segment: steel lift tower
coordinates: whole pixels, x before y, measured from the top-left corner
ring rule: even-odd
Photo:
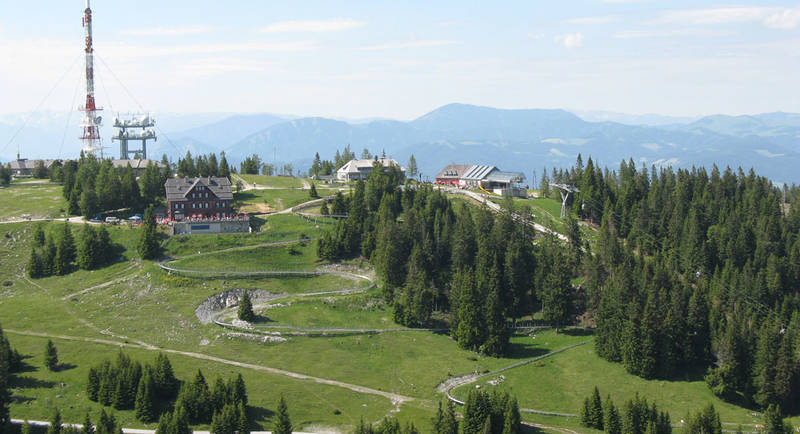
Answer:
[[[147,140],[157,140],[156,133],[152,128],[155,124],[155,120],[148,114],[134,114],[122,118],[118,115],[114,120],[114,127],[117,129],[112,137],[112,141],[120,141],[120,160],[137,159],[147,159]],[[139,149],[130,149],[128,143],[130,141],[137,141],[141,143]]]
[[[550,186],[558,188],[560,192],[562,199],[561,215],[559,216],[563,219],[566,219],[567,215],[566,207],[566,203],[571,192],[572,193],[580,192],[579,189],[571,185],[564,184],[558,183],[550,183]]]
[[[86,86],[86,101],[84,107],[79,107],[79,110],[85,112],[80,124],[83,129],[83,135],[79,138],[83,141],[82,152],[85,154],[92,154],[102,157],[102,147],[99,129],[103,119],[96,113],[102,109],[96,106],[94,95],[93,47],[92,34],[92,14],[89,0],[86,0],[86,5],[82,22],[85,30],[85,64]]]

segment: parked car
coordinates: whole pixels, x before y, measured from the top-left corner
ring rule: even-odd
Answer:
[[[105,222],[111,224],[117,224],[119,221],[120,220],[116,217],[106,217]]]

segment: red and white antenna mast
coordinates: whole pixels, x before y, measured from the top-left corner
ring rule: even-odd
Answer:
[[[86,0],[86,6],[82,21],[85,32],[85,57],[86,91],[86,99],[85,106],[78,109],[85,112],[80,125],[83,129],[83,135],[79,138],[83,141],[82,150],[83,154],[92,154],[102,157],[102,146],[99,128],[103,119],[96,113],[103,108],[97,108],[94,96],[93,46],[92,35],[92,14],[89,0]]]

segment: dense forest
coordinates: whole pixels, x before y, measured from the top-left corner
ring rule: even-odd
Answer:
[[[385,299],[393,306],[395,320],[404,325],[422,327],[441,317],[448,320],[451,333],[462,347],[497,356],[508,352],[509,323],[540,311],[546,321],[557,327],[575,322],[579,314],[585,325],[596,326],[595,348],[602,358],[622,363],[630,373],[647,378],[704,378],[715,395],[740,404],[765,408],[772,404],[792,413],[800,410],[800,243],[800,196],[794,188],[786,192],[791,203],[784,203],[782,191],[765,178],[741,170],[637,168],[632,161],[622,162],[618,171],[599,168],[590,158],[585,167],[579,157],[577,164],[542,180],[569,184],[581,190],[568,203],[581,223],[598,229],[598,241],[591,246],[581,239],[578,220],[567,220],[567,244],[534,232],[514,219],[524,214],[507,199],[501,213],[451,200],[429,186],[404,187],[400,172],[376,164],[367,181],[358,183],[349,198],[336,197],[334,205],[347,210],[347,216],[318,241],[319,256],[329,261],[360,256],[372,261],[383,283]]]
[[[596,322],[596,350],[601,357],[622,363],[630,373],[647,378],[681,378],[696,372],[703,376],[713,392],[724,399],[765,408],[774,403],[791,412],[800,411],[800,294],[797,289],[800,282],[800,211],[795,193],[791,204],[784,204],[782,191],[765,178],[741,171],[696,168],[678,170],[637,168],[632,161],[622,163],[618,172],[601,170],[589,159],[584,168],[579,160],[575,168],[556,174],[555,181],[575,184],[580,190],[571,207],[586,221],[600,224],[599,240],[592,255],[586,256],[581,270],[588,301],[588,311]]]
[[[399,169],[375,164],[368,179],[358,183],[349,197],[336,196],[332,206],[334,215],[346,210],[348,215],[318,241],[319,257],[329,260],[360,256],[371,260],[383,282],[384,296],[393,307],[395,320],[407,326],[422,327],[432,323],[434,313],[449,314],[451,332],[462,347],[498,356],[506,353],[510,336],[508,321],[531,315],[541,304],[546,319],[557,326],[569,323],[573,311],[570,280],[581,253],[571,245],[564,246],[549,237],[534,245],[534,232],[527,226],[514,223],[511,203],[507,202],[504,212],[497,216],[487,209],[452,202],[442,193],[428,185],[400,188],[403,176]]]
[[[78,160],[68,160],[59,168],[58,181],[62,182],[62,193],[68,204],[68,215],[82,215],[88,219],[103,211],[111,211],[125,208],[140,210],[152,204],[156,204],[164,194],[164,182],[172,175],[168,165],[162,172],[155,164],[149,164],[138,181],[130,165],[123,168],[115,168],[110,159],[98,159],[91,155],[83,156]]]

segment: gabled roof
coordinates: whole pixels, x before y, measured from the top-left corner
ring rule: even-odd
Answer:
[[[390,158],[382,158],[377,160],[371,159],[352,159],[336,171],[342,173],[357,173],[366,170],[370,170],[376,161],[381,163],[384,167],[397,166],[401,166],[398,162]],[[402,166],[401,170],[406,170]]]
[[[165,165],[157,161],[149,159],[115,159],[111,161],[115,168],[126,168],[129,163],[132,169],[145,169],[151,163],[155,165],[160,169],[164,168]]]
[[[233,195],[230,180],[225,177],[199,177],[197,178],[170,178],[165,182],[166,198],[169,201],[180,201],[189,199],[186,195],[196,187],[202,185],[215,194],[218,199],[223,200],[233,200]]]
[[[436,176],[437,179],[444,178],[453,178],[457,179],[462,177],[473,165],[461,164],[451,164],[444,167]]]
[[[43,160],[38,159],[32,160],[26,159],[22,158],[24,159],[19,159],[9,162],[9,165],[12,170],[19,170],[34,169],[38,162],[43,162],[45,168],[49,168],[53,163],[60,160],[49,159]]]
[[[479,181],[485,179],[488,175],[494,171],[498,170],[497,167],[488,165],[476,165],[467,170],[461,178],[461,179],[473,181]]]

